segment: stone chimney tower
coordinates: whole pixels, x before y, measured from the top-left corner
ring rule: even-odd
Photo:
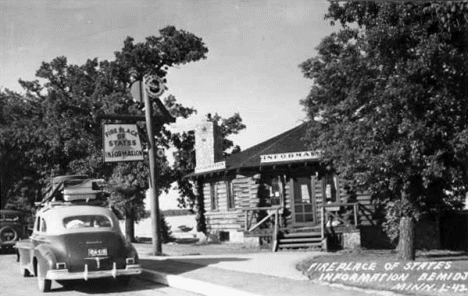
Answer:
[[[209,121],[207,120],[196,126],[195,133],[196,166],[196,170],[203,170],[215,167],[215,163],[219,162],[223,160],[222,137],[218,126],[216,122]]]

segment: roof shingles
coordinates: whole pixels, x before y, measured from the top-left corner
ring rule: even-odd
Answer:
[[[307,130],[307,122],[300,125],[281,134],[231,156],[231,157],[226,160],[226,165],[227,169],[233,169],[251,167],[258,167],[261,165],[260,160],[262,155],[296,152],[309,151],[309,148],[305,138]]]
[[[297,152],[310,151],[307,140],[305,139],[307,131],[308,123],[305,122],[281,134],[233,155],[226,159],[226,169],[220,171],[228,171],[238,169],[259,167],[262,165],[261,160],[261,156],[264,155],[288,153]],[[209,172],[197,173],[193,173],[185,177],[191,177],[214,173],[211,171]],[[318,161],[315,159],[305,161]],[[290,161],[292,162],[298,162],[297,161]]]

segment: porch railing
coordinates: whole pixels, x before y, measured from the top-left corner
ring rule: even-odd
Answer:
[[[348,227],[354,226],[358,226],[358,215],[359,203],[330,203],[319,206],[321,207],[321,211],[322,225],[324,221],[326,223],[335,219],[341,223]],[[342,208],[352,209],[353,218],[351,222],[343,217],[338,213]]]
[[[252,232],[258,228],[262,225],[267,225],[267,223],[271,222],[273,223],[272,242],[272,246],[273,250],[276,250],[277,244],[277,235],[278,237],[280,218],[279,220],[280,211],[282,210],[282,206],[274,206],[270,207],[255,207],[244,209],[245,215],[245,221],[244,232]],[[258,219],[260,212],[262,212],[266,214],[260,221],[254,221],[256,217]],[[255,222],[257,222],[253,225],[251,225]]]
[[[327,228],[333,230],[334,227],[339,225],[348,228],[357,227],[359,222],[358,219],[358,215],[359,203],[348,203],[344,204],[340,203],[331,203],[327,204],[320,205],[321,225],[321,234],[322,248],[326,250],[328,249],[327,244],[327,235],[326,237]],[[352,208],[352,218],[349,212],[345,215],[342,213],[340,213],[342,209],[346,209],[348,211]],[[334,226],[334,221],[339,222]]]
[[[368,224],[374,225],[373,217],[373,212],[361,203],[357,202],[353,203],[335,203],[319,205],[321,219],[320,226],[314,227],[316,229],[320,227],[322,243],[325,242],[327,232],[331,231],[335,228],[356,228],[362,225],[362,221],[366,220]],[[258,228],[265,228],[265,236],[271,236],[272,240],[272,248],[274,252],[278,246],[278,236],[282,221],[280,216],[283,212],[283,206],[272,206],[270,207],[255,207],[243,209],[244,213],[244,231],[247,233],[254,233],[262,235]]]
[[[324,241],[327,229],[333,229],[337,227],[356,228],[362,224],[361,218],[365,219],[370,225],[376,225],[372,216],[373,212],[365,206],[358,202],[353,203],[333,203],[322,205],[320,206],[321,218],[321,237]],[[347,210],[344,214],[341,210],[343,208]],[[334,221],[338,222],[338,224],[334,225]]]

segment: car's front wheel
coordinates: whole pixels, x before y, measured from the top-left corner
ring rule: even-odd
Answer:
[[[51,280],[49,280],[45,278],[45,274],[43,274],[43,270],[39,264],[37,267],[37,278],[39,291],[44,292],[49,292],[51,289]]]

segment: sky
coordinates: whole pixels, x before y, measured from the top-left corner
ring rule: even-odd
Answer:
[[[322,0],[140,0],[0,0],[0,87],[22,92],[17,79],[34,80],[36,71],[43,62],[50,62],[54,57],[65,56],[70,64],[82,64],[88,59],[97,58],[101,60],[114,58],[114,52],[120,50],[126,37],[131,35],[137,43],[144,41],[145,37],[158,34],[159,30],[169,25],[190,32],[203,39],[209,50],[206,60],[171,68],[166,78],[168,90],[164,95],[173,94],[179,103],[197,109],[198,115],[189,120],[177,122],[173,128],[181,130],[190,129],[208,113],[217,113],[225,118],[239,112],[247,129],[230,138],[243,149],[250,147],[290,129],[304,121],[307,117],[299,101],[307,96],[313,82],[302,76],[299,64],[316,55],[316,48],[323,37],[336,30],[323,18],[330,2]]]

